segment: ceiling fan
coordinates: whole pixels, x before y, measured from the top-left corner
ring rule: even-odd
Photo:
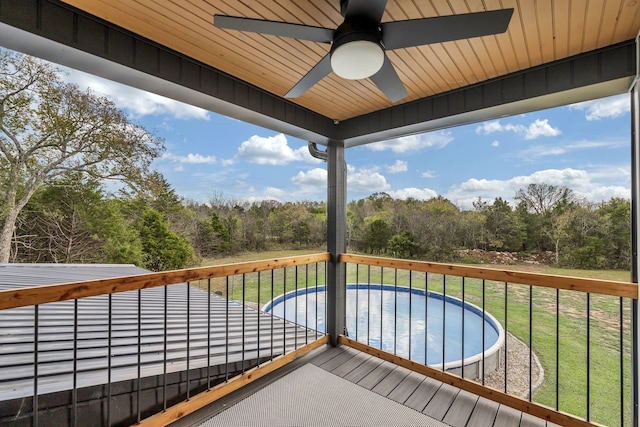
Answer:
[[[343,22],[337,29],[333,29],[283,22],[222,15],[214,15],[214,25],[219,28],[252,32],[294,38],[322,43],[331,44],[330,52],[325,56],[290,90],[285,94],[285,98],[297,98],[332,71],[342,78],[349,79],[370,78],[392,103],[408,96],[407,92],[394,67],[384,51],[502,33],[506,31],[514,10],[510,8],[490,11],[380,23],[388,0],[340,0],[341,13],[344,18]]]

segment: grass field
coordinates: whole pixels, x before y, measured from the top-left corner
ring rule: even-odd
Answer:
[[[631,302],[612,297],[555,290],[477,280],[432,274],[416,273],[411,274],[405,270],[398,271],[362,266],[348,265],[347,282],[395,284],[423,288],[461,298],[482,307],[484,290],[484,308],[499,320],[505,329],[533,348],[545,371],[545,380],[533,397],[535,401],[605,425],[630,425],[630,392]],[[283,292],[324,283],[325,277],[324,264],[260,273],[260,291],[258,291],[258,273],[211,281],[211,289],[229,295],[235,299],[244,300],[263,304]],[[504,268],[549,274],[629,281],[629,271],[594,271],[561,269],[539,265],[518,265]],[[273,251],[205,261],[207,266],[314,253],[319,251]],[[625,406],[625,420],[620,419],[620,404]],[[590,394],[587,407],[587,387]]]

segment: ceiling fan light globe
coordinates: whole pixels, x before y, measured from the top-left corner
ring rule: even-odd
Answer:
[[[353,80],[361,79],[370,77],[377,73],[381,68],[384,62],[385,56],[384,52],[380,44],[366,40],[357,40],[345,43],[334,49],[331,54],[331,68],[337,75],[343,78]]]

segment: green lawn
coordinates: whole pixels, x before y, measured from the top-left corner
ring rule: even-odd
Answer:
[[[429,290],[440,292],[446,287],[446,294],[461,298],[464,290],[464,299],[481,307],[483,290],[486,310],[499,320],[504,328],[527,344],[531,343],[545,370],[545,380],[534,396],[535,401],[559,409],[583,417],[587,417],[587,376],[589,375],[590,390],[589,419],[607,425],[620,425],[620,357],[621,335],[620,328],[621,304],[619,298],[593,295],[587,300],[587,296],[580,293],[509,284],[505,290],[505,284],[473,279],[462,279],[457,277],[432,274],[412,273],[411,286],[422,289],[427,285]],[[242,299],[243,280],[246,301],[264,303],[283,292],[324,283],[325,277],[324,264],[276,270],[272,272],[255,273],[210,281],[212,290],[227,295],[227,289],[233,299]],[[381,279],[386,284],[409,285],[410,276],[407,270],[398,270],[396,275],[393,270],[361,266],[349,265],[347,271],[347,283],[380,283]],[[630,300],[622,302],[623,336],[623,361],[625,425],[630,425],[630,358],[631,332]],[[627,281],[630,273],[619,271],[594,271],[559,269],[546,266],[520,265],[507,268],[542,273]],[[207,265],[223,264],[313,253],[319,251],[278,251],[252,254],[207,261]],[[529,332],[529,320],[532,319],[532,337]],[[589,305],[589,322],[587,322],[587,302]],[[556,330],[558,334],[559,349],[556,344]],[[587,371],[587,356],[591,367]],[[258,278],[261,284],[258,296]]]

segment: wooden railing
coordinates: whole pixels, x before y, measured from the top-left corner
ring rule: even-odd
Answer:
[[[78,410],[83,369],[107,386],[101,401],[103,426],[122,422],[112,414],[116,396],[111,384],[123,382],[118,372],[127,357],[136,372],[129,385],[133,398],[133,414],[126,420],[154,425],[171,422],[237,388],[328,342],[322,328],[306,320],[295,319],[302,327],[256,310],[280,294],[306,295],[310,288],[317,293],[333,280],[326,276],[326,264],[332,257],[326,253],[122,277],[0,291],[0,316],[27,310],[31,319],[33,375],[19,411],[24,416],[23,406],[29,408],[32,425],[46,425],[43,409],[49,404],[40,380],[53,378],[45,371],[50,358],[63,347],[73,354],[73,370],[68,372],[71,397],[66,407],[72,412],[70,425],[82,425]],[[493,315],[507,333],[523,346],[525,365],[513,366],[511,341],[506,339],[498,370],[503,376],[496,384],[484,368],[489,364],[485,354],[474,359],[476,378],[469,378],[472,365],[462,349],[460,369],[453,369],[445,363],[429,363],[426,350],[421,361],[395,347],[391,350],[354,327],[340,342],[506,405],[561,425],[628,425],[633,421],[632,406],[632,352],[637,349],[631,325],[635,322],[638,287],[634,283],[539,274],[524,272],[343,254],[338,259],[347,265],[347,282],[367,289],[391,287],[411,295],[437,293],[460,300],[462,305],[473,302],[483,317]],[[45,328],[49,307],[64,307],[71,327],[57,344],[57,350],[47,353],[46,340],[39,338]],[[116,311],[119,295],[135,295],[127,304],[132,307],[132,337],[119,337],[115,325],[121,314]],[[85,333],[98,333],[104,348],[87,360],[108,362],[107,368],[84,369]],[[167,361],[186,376],[186,395],[167,398],[167,388],[175,387]],[[92,310],[88,303],[103,298],[93,314],[103,329],[89,331],[83,321],[83,312]],[[524,371],[525,394],[513,392],[509,380],[517,370]],[[165,396],[158,402],[145,408],[145,392]],[[545,374],[538,384],[534,374],[537,359]],[[155,363],[162,367],[159,374],[143,371]],[[155,388],[145,384],[145,378],[155,378]],[[149,342],[151,336],[160,336],[159,343]],[[568,401],[569,393],[583,402]],[[212,365],[225,367],[211,373]],[[151,299],[160,305],[144,306]],[[176,398],[185,401],[171,407]],[[130,344],[133,353],[123,354]],[[414,313],[410,307],[408,315],[410,322]],[[225,350],[215,355],[213,347]],[[235,361],[230,353],[242,355]],[[138,341],[126,345],[124,339]]]
[[[125,277],[93,280],[53,285],[46,285],[14,290],[0,290],[0,310],[96,296],[135,290],[140,290],[180,283],[190,282],[245,274],[328,261],[331,256],[327,253],[288,257],[266,260],[187,269]]]
[[[105,279],[0,290],[0,422],[19,422],[35,426],[53,425],[54,420],[67,419],[70,426],[135,424],[157,413],[148,423],[168,423],[196,410],[202,405],[268,373],[328,341],[323,331],[299,325],[260,311],[263,304],[282,293],[301,288],[315,288],[325,284],[328,253],[316,254]],[[185,403],[172,407],[177,400]]]
[[[435,295],[439,305],[450,297],[460,305],[474,304],[483,318],[490,315],[502,325],[507,337],[496,372],[485,372],[490,362],[483,329],[482,355],[468,356],[463,346],[458,368],[453,368],[439,360],[434,363],[427,359],[427,352],[416,351],[410,340],[433,330],[421,316],[428,317],[426,304],[416,306],[415,299],[402,315],[409,318],[409,333],[400,324],[408,319],[380,322],[365,318],[367,310],[346,310],[360,314],[355,327],[347,325],[348,337],[340,338],[342,343],[417,371],[449,384],[560,425],[578,426],[593,425],[632,425],[635,419],[633,389],[637,383],[632,366],[636,357],[635,333],[632,329],[637,315],[638,286],[634,283],[533,273],[528,272],[403,260],[347,254],[342,254],[339,261],[347,263],[347,283],[359,283],[360,308],[369,301],[380,303],[366,292],[391,292],[389,300],[401,295]],[[401,334],[409,335],[409,347],[395,346]],[[525,382],[524,390],[511,386],[515,382]],[[384,341],[385,334],[392,334],[391,340]],[[462,336],[466,336],[463,314]],[[394,342],[393,349],[384,343]],[[382,311],[382,304],[373,311]]]

